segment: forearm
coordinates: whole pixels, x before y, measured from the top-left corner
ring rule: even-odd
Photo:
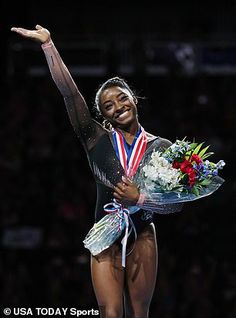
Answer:
[[[41,45],[44,52],[51,75],[57,87],[64,98],[65,103],[72,125],[76,131],[80,130],[81,131],[85,130],[91,123],[91,116],[89,110],[83,97],[79,91],[68,69],[62,60],[60,55],[55,46],[52,40],[51,40]]]
[[[139,199],[136,205],[141,208],[145,210],[151,211],[160,214],[168,214],[172,213],[179,212],[181,211],[183,207],[183,203],[177,203],[165,204],[158,202],[159,201],[155,198],[152,198],[152,196],[148,196],[147,194],[141,193],[140,192]]]
[[[51,41],[42,44],[41,46],[44,52],[50,72],[53,79],[57,87],[63,96],[64,97],[72,96],[79,93],[78,89],[68,69],[62,60],[60,55],[55,46],[52,40],[49,40]]]

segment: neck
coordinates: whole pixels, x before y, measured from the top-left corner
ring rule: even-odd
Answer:
[[[132,143],[132,142],[138,131],[140,127],[140,125],[138,121],[136,121],[134,122],[127,127],[118,128],[117,126],[117,130],[121,132],[125,138],[128,143]]]

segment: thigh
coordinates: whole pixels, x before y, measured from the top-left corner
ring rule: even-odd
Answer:
[[[96,256],[91,256],[91,272],[93,285],[98,304],[100,308],[101,317],[122,317],[123,311],[123,299],[124,277],[124,271],[122,267],[121,260],[121,253],[118,244],[113,244],[111,247]]]
[[[152,297],[155,288],[157,272],[157,264],[158,260],[157,249],[156,236],[154,224],[150,224],[146,229],[139,234],[134,246],[132,253],[127,257],[126,279],[126,305],[127,309],[133,313],[138,317],[141,315],[138,314],[142,312],[141,317],[148,310]]]

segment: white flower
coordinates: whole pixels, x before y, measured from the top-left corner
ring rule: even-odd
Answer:
[[[156,171],[156,167],[155,167],[152,165],[148,165],[144,167],[143,170],[145,174],[146,177],[151,180],[155,180]]]
[[[224,160],[220,160],[216,165],[217,168],[220,169],[224,169],[222,168],[226,165],[225,164]]]
[[[148,188],[159,187],[164,190],[171,190],[175,188],[179,187],[180,173],[177,169],[173,168],[171,164],[157,152],[153,152],[149,164],[144,167],[143,170],[144,174],[146,178],[145,183]]]

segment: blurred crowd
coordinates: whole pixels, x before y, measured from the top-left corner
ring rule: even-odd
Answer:
[[[96,187],[84,151],[70,124],[62,98],[49,76],[34,78],[21,77],[9,78],[7,85],[8,96],[1,107],[0,156],[0,201],[1,246],[0,269],[0,304],[6,306],[68,306],[88,309],[97,307],[90,276],[89,253],[83,246],[82,240],[94,222],[94,209],[96,197]],[[150,317],[173,318],[236,318],[236,256],[234,244],[236,233],[235,201],[236,187],[236,173],[234,155],[236,135],[236,77],[227,75],[215,76],[198,75],[190,77],[173,74],[169,76],[143,77],[125,77],[135,89],[138,95],[145,98],[140,99],[139,115],[141,123],[150,133],[173,140],[187,136],[188,140],[204,141],[215,154],[211,157],[214,162],[224,158],[226,165],[220,176],[226,180],[222,187],[211,196],[185,205],[182,212],[167,216],[155,215],[159,253],[159,269],[155,292],[151,306]],[[94,97],[97,87],[106,79],[98,77],[92,78],[75,78],[92,111]]]

